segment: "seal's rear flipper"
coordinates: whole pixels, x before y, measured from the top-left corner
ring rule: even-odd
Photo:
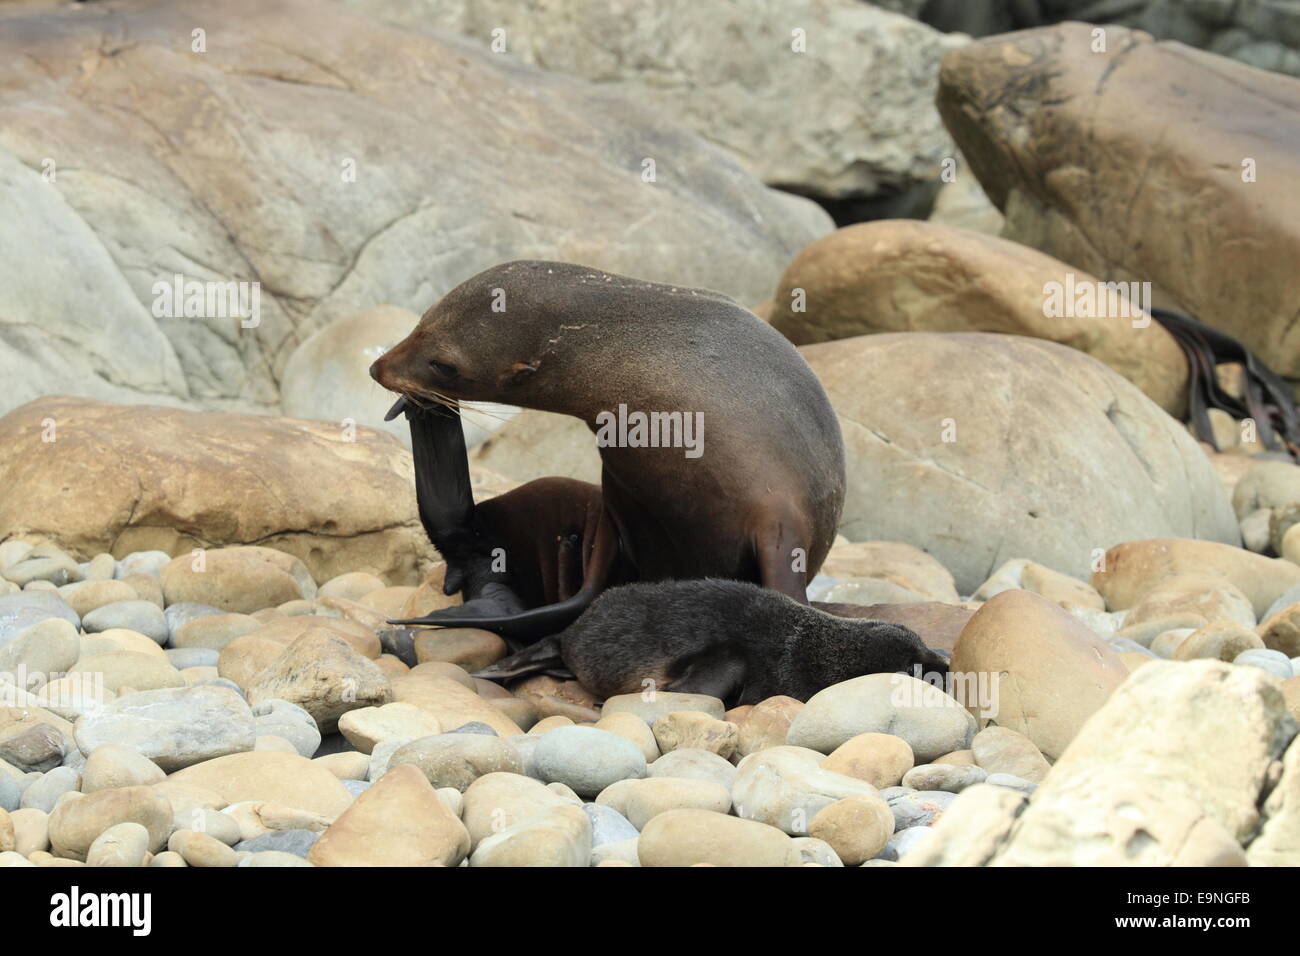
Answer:
[[[567,600],[527,610],[518,610],[517,598],[514,611],[509,610],[499,599],[491,596],[494,588],[510,591],[502,585],[489,585],[484,591],[484,596],[469,601],[462,605],[437,610],[422,618],[388,622],[394,626],[408,626],[473,627],[492,631],[507,639],[516,638],[528,639],[541,634],[554,634],[563,630],[581,614],[595,597],[586,588]]]
[[[539,674],[550,674],[554,677],[556,672],[562,672],[572,677],[561,656],[561,647],[558,634],[542,640],[487,667],[473,673],[473,677],[496,681],[500,681]]]
[[[1233,338],[1214,328],[1189,316],[1169,309],[1153,308],[1150,313],[1173,337],[1183,350],[1189,366],[1189,419],[1199,439],[1207,442],[1217,449],[1207,411],[1214,408],[1225,410],[1237,418],[1250,418],[1255,422],[1259,440],[1265,447],[1273,447],[1275,434],[1279,434],[1284,445],[1293,457],[1300,457],[1300,416],[1287,384],[1254,354]],[[1238,399],[1224,392],[1219,386],[1215,371],[1217,365],[1228,362],[1239,363],[1244,367],[1243,398]]]

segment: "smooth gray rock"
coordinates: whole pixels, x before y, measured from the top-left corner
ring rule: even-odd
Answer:
[[[929,826],[939,818],[942,814],[957,798],[957,794],[943,791],[919,791],[887,801],[894,816],[897,831],[920,826]]]
[[[253,750],[258,732],[252,712],[241,696],[225,687],[195,686],[144,691],[122,697],[79,719],[75,726],[75,735],[79,749],[88,753],[103,744],[112,743],[130,747],[151,760],[167,773],[216,757]]]
[[[215,667],[218,663],[220,652],[214,649],[202,648],[169,648],[165,651],[173,666],[180,670],[191,667]]]
[[[603,844],[638,838],[639,834],[635,826],[617,811],[610,807],[594,803],[585,803],[582,808],[591,820],[593,848]]]
[[[161,646],[165,646],[171,637],[164,611],[151,602],[142,600],[116,602],[99,607],[87,613],[83,619],[82,626],[87,633],[95,633],[116,628],[124,628],[146,635]]]
[[[638,747],[625,738],[593,727],[563,726],[542,735],[533,755],[534,766],[543,781],[563,783],[585,798],[594,797],[607,786],[619,780],[644,777],[646,773],[645,757]]]
[[[297,704],[280,699],[268,699],[253,706],[252,713],[255,720],[258,736],[271,735],[279,736],[289,741],[300,755],[310,757],[321,755],[322,736],[316,722],[306,710]]]
[[[252,853],[272,851],[288,853],[304,858],[321,835],[313,831],[302,829],[289,829],[272,831],[234,844],[235,851],[246,851]]]
[[[1257,649],[1245,650],[1232,661],[1233,665],[1256,667],[1285,680],[1295,676],[1294,670],[1289,657],[1283,652],[1270,649]]]
[[[71,607],[56,593],[49,591],[25,591],[20,593],[0,596],[0,646],[5,645],[32,626],[50,618],[62,618],[77,628],[81,628],[81,619]]]
[[[27,786],[21,796],[20,807],[24,809],[39,809],[47,813],[52,812],[59,798],[65,793],[78,790],[80,785],[80,776],[76,770],[66,767],[57,767],[40,776]]]

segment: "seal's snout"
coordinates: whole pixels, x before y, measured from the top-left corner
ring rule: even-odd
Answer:
[[[376,382],[385,387],[388,387],[388,369],[387,362],[388,354],[386,353],[375,360],[369,367],[369,374]]]

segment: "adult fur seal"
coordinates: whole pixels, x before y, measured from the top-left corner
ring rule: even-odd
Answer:
[[[532,638],[555,633],[577,617],[605,587],[623,582],[714,577],[755,582],[802,602],[833,540],[845,492],[844,453],[838,422],[821,384],[792,345],[775,330],[724,296],[709,291],[655,284],[559,262],[517,261],[488,269],[454,289],[425,313],[413,333],[373,363],[370,373],[381,385],[404,396],[395,407],[411,420],[421,511],[431,538],[448,562],[448,593],[462,588],[466,603],[407,623],[482,626],[509,637]],[[607,416],[633,413],[690,416],[704,426],[700,449],[682,448],[671,416],[653,442],[643,433],[600,447],[603,469],[600,488],[575,482],[540,488],[530,485],[476,507],[469,498],[463,439],[448,412],[458,399],[497,402],[577,416],[600,435]],[[558,583],[541,589],[527,583],[530,576]]]
[[[730,706],[751,704],[779,694],[805,700],[825,687],[865,674],[909,670],[919,665],[924,673],[947,674],[947,658],[925,646],[914,631],[893,623],[835,617],[753,584],[715,579],[633,584],[606,590],[569,628],[474,674],[499,681],[538,673],[559,673],[563,667],[599,698],[644,691],[648,679],[660,690],[705,694],[723,699]]]

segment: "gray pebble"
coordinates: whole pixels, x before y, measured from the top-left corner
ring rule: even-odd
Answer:
[[[163,568],[173,559],[166,551],[157,550],[130,553],[117,562],[114,574],[115,579],[122,579],[132,574],[140,573],[154,576],[158,576]]]
[[[450,734],[476,734],[494,736],[499,736],[493,728],[485,723],[477,721],[473,721],[444,732]]]
[[[1277,612],[1295,603],[1300,603],[1300,585],[1296,585],[1286,591],[1275,600],[1264,615],[1259,619],[1263,621]]]
[[[533,764],[544,782],[562,782],[583,797],[594,797],[609,785],[620,780],[645,777],[646,773],[646,760],[640,749],[630,741],[613,733],[591,727],[561,726],[543,735],[533,754]]]
[[[0,646],[4,646],[29,628],[45,620],[53,618],[63,618],[77,628],[81,627],[80,616],[55,592],[38,590],[0,596]]]
[[[1128,652],[1135,653],[1154,658],[1158,656],[1147,647],[1129,638],[1112,637],[1107,642],[1111,649],[1116,652]]]
[[[1020,777],[1006,773],[995,773],[989,775],[985,782],[994,785],[1016,790],[1031,795],[1037,788],[1037,784]]]
[[[315,721],[307,711],[299,705],[280,699],[268,699],[257,704],[252,709],[259,736],[268,735],[279,736],[289,741],[301,756],[314,757],[321,745],[322,737]]]
[[[880,789],[879,795],[888,802],[906,795],[917,792],[914,788],[899,786]]]
[[[67,767],[58,767],[42,775],[27,787],[21,796],[20,807],[26,809],[39,809],[51,813],[60,796],[65,793],[78,790],[80,785],[80,776],[75,769]]]
[[[957,794],[941,791],[919,791],[888,801],[895,818],[896,831],[921,826],[928,826],[937,820],[956,798]]]
[[[288,829],[271,831],[253,838],[239,842],[233,847],[237,851],[260,852],[271,851],[286,852],[304,858],[319,837],[319,833],[304,829]]]
[[[95,633],[116,628],[125,628],[147,636],[163,647],[169,642],[170,634],[164,611],[151,602],[142,600],[116,602],[99,607],[86,614],[82,622],[83,629],[88,633]]]
[[[895,860],[900,859],[917,847],[919,843],[927,839],[933,834],[930,826],[914,826],[896,832],[887,845],[887,849],[892,848]]]
[[[19,808],[22,792],[17,781],[6,773],[0,773],[0,809],[11,812]]]
[[[368,781],[346,779],[341,781],[345,789],[349,791],[354,799],[359,796],[372,785],[372,782]]]
[[[228,613],[214,606],[193,602],[180,602],[167,607],[163,614],[170,634],[174,635],[181,626],[189,621],[204,617]]]
[[[1269,649],[1253,649],[1241,652],[1233,661],[1234,665],[1256,667],[1282,679],[1288,679],[1294,675],[1291,660],[1282,652]]]
[[[220,652],[214,649],[197,648],[170,648],[165,651],[173,667],[181,670],[191,667],[215,667],[218,663]]]
[[[610,807],[594,803],[586,803],[582,808],[591,821],[592,831],[591,841],[593,848],[603,844],[638,838],[639,834],[635,827],[622,814]]]

